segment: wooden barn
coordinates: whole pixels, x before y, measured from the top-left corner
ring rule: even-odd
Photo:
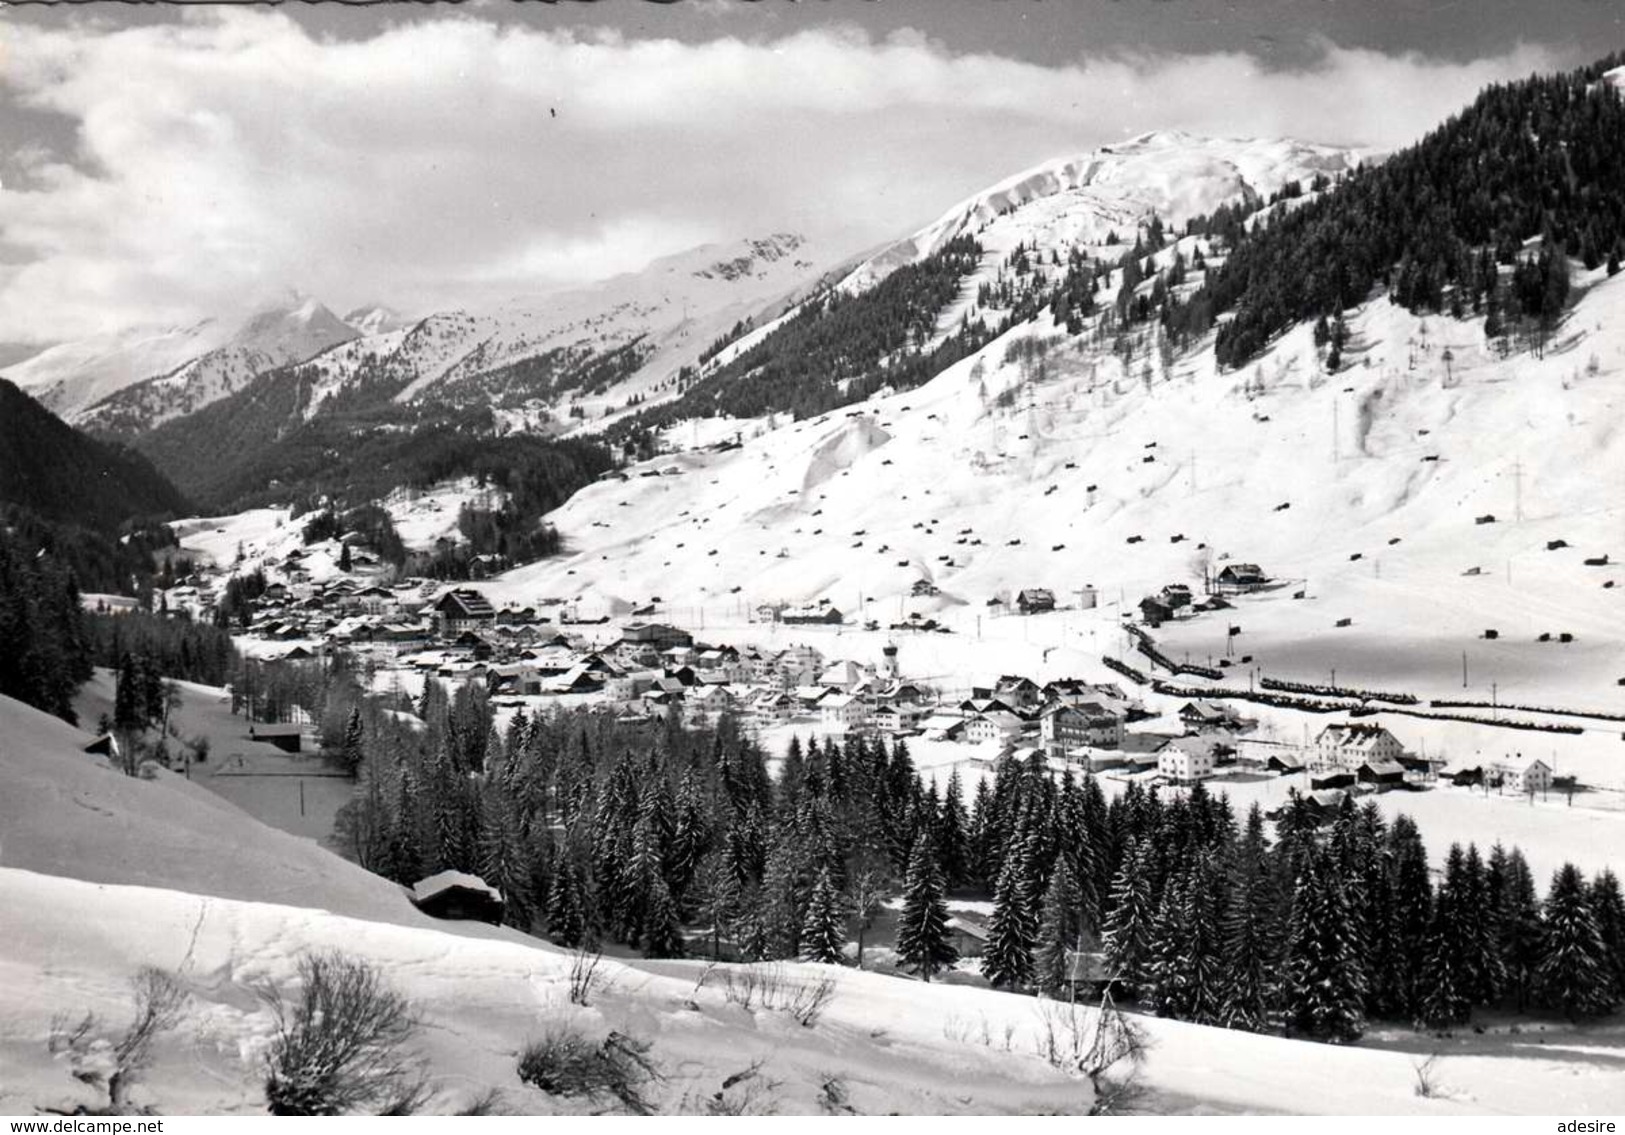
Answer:
[[[453,870],[445,870],[420,880],[412,887],[411,898],[415,906],[430,916],[443,919],[482,921],[497,925],[502,923],[504,904],[501,893],[477,876]]]

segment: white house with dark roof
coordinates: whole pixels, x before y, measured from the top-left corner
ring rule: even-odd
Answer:
[[[1398,761],[1404,753],[1403,744],[1386,728],[1373,723],[1347,722],[1329,724],[1317,735],[1314,748],[1316,761],[1323,765],[1331,765],[1352,770],[1369,761]]]
[[[1496,762],[1491,769],[1500,774],[1502,791],[1519,794],[1544,793],[1552,787],[1553,769],[1540,759],[1524,759],[1520,754],[1518,759]]]

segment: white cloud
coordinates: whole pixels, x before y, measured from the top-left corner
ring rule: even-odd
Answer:
[[[902,233],[969,193],[1028,164],[1148,129],[1174,127],[1224,134],[1280,134],[1385,147],[1401,145],[1469,99],[1481,85],[1551,65],[1536,48],[1465,64],[1331,48],[1313,71],[1264,72],[1248,56],[1112,57],[1052,68],[990,55],[952,55],[915,33],[875,41],[858,32],[804,32],[768,42],[632,40],[605,33],[559,34],[502,26],[466,14],[388,25],[366,41],[320,41],[280,12],[211,9],[179,24],[120,29],[78,22],[6,30],[0,94],[76,120],[81,151],[69,165],[29,153],[29,179],[0,191],[0,240],[10,262],[0,280],[0,340],[73,336],[136,320],[190,317],[291,284],[340,306],[372,299],[419,306],[571,283],[624,271],[696,243],[796,227],[842,252]]]

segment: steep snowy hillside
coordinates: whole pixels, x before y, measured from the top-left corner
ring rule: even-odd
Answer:
[[[241,389],[258,376],[288,364],[301,362],[357,338],[359,332],[312,298],[295,297],[289,305],[260,311],[244,321],[227,342],[191,359],[167,373],[127,386],[80,411],[78,417],[90,426],[126,434],[140,433],[171,419],[191,413]]]
[[[1052,160],[1004,180],[949,209],[937,221],[866,260],[840,283],[846,291],[863,291],[898,266],[919,260],[961,235],[978,234],[987,251],[1004,255],[1020,243],[1035,243],[1042,249],[1104,244],[1114,231],[1131,242],[1136,228],[1154,215],[1176,227],[1190,217],[1210,213],[1225,203],[1260,204],[1290,181],[1307,182],[1317,174],[1332,177],[1353,167],[1359,155],[1354,151],[1285,140],[1209,138],[1178,131],[1157,131],[1083,155]]]
[[[1625,668],[1625,585],[1620,572],[1625,439],[1616,427],[1625,395],[1625,278],[1575,270],[1581,295],[1542,356],[1522,348],[1503,357],[1476,320],[1413,316],[1380,297],[1349,313],[1343,369],[1329,375],[1308,327],[1299,327],[1243,371],[1218,373],[1207,350],[1172,359],[1122,354],[1087,331],[1072,337],[1046,317],[1017,327],[922,387],[764,433],[729,451],[670,455],[583,491],[553,517],[575,554],[515,571],[491,589],[503,598],[581,597],[584,606],[616,611],[661,595],[671,616],[735,638],[773,634],[772,625],[742,626],[756,605],[830,598],[855,621],[891,623],[916,610],[970,636],[1003,609],[986,605],[1023,587],[1049,587],[1069,605],[1087,584],[1101,605],[1066,623],[1066,643],[1028,619],[1065,669],[1123,649],[1115,624],[1145,596],[1173,581],[1196,586],[1227,562],[1257,562],[1281,587],[1237,602],[1236,611],[1166,626],[1158,635],[1197,658],[1225,655],[1228,625],[1257,666],[1278,677],[1323,682],[1333,667],[1345,683],[1618,711]],[[919,580],[942,590],[937,598],[910,597]]]

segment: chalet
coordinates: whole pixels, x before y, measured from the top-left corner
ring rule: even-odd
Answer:
[[[866,673],[857,663],[850,661],[838,661],[826,668],[817,680],[818,684],[846,691],[851,691],[865,681]]]
[[[664,676],[661,671],[647,669],[628,671],[606,682],[606,690],[613,699],[620,701],[629,701],[640,697],[655,685],[659,678]]]
[[[966,915],[956,915],[949,918],[945,924],[951,935],[951,941],[961,957],[979,957],[984,953],[990,936],[988,927],[974,918]]]
[[[1173,619],[1175,610],[1160,598],[1152,596],[1140,600],[1139,604],[1142,620],[1151,627],[1156,627]]]
[[[1019,590],[1016,599],[1016,605],[1021,614],[1029,614],[1053,611],[1057,605],[1052,590],[1040,588]]]
[[[1195,730],[1221,728],[1232,729],[1239,727],[1242,719],[1236,711],[1220,703],[1205,700],[1186,702],[1178,712],[1179,720],[1189,728]]]
[[[893,704],[917,705],[925,701],[925,691],[914,683],[904,680],[896,680],[875,691],[875,697],[877,701]]]
[[[1184,584],[1175,583],[1164,586],[1159,594],[1159,598],[1171,609],[1176,611],[1184,607],[1191,605],[1193,597],[1190,587]]]
[[[955,708],[967,717],[982,713],[998,711],[1010,714],[1019,718],[1021,715],[1016,706],[998,697],[993,696],[985,689],[973,690],[973,696],[960,702]]]
[[[997,680],[993,689],[993,695],[1018,709],[1037,705],[1040,699],[1040,688],[1031,679],[1017,675],[1003,675]]]
[[[826,600],[815,604],[807,604],[786,608],[780,612],[779,621],[791,625],[803,625],[820,624],[837,625],[845,621],[842,612]]]
[[[733,711],[735,699],[733,694],[725,685],[705,685],[694,691],[688,698],[689,705],[709,716],[714,721],[723,714]]]
[[[1003,744],[1014,741],[1023,731],[1023,722],[1015,715],[998,709],[975,714],[966,721],[964,733],[966,739],[974,743],[991,741]]]
[[[824,668],[824,656],[815,647],[798,644],[787,648],[779,653],[773,661],[772,666],[780,675],[798,675],[811,672],[814,676]]]
[[[1346,768],[1334,767],[1310,774],[1310,789],[1316,791],[1352,788],[1357,781],[1355,771]]]
[[[763,691],[749,705],[749,711],[758,721],[779,722],[790,720],[798,708],[796,700],[787,693],[780,691]]]
[[[354,600],[359,609],[370,615],[392,615],[398,608],[395,592],[387,588],[375,585],[363,588],[355,593]]]
[[[893,735],[914,732],[917,725],[923,716],[923,712],[919,707],[904,703],[882,705],[870,714],[868,724],[876,731]]]
[[[931,580],[921,579],[915,581],[911,587],[911,596],[916,598],[937,596],[941,591]]]
[[[1403,753],[1403,747],[1396,737],[1385,728],[1372,723],[1352,722],[1328,724],[1315,739],[1315,756],[1318,763],[1352,770],[1369,760],[1398,761]]]
[[[453,870],[445,870],[418,881],[412,888],[410,897],[413,904],[430,916],[443,919],[481,921],[501,926],[503,917],[504,903],[500,892],[478,876]]]
[[[634,622],[625,625],[622,630],[621,640],[622,644],[647,645],[656,651],[663,651],[678,647],[690,647],[694,644],[692,635],[682,629],[659,623]]]
[[[1086,950],[1068,949],[1065,955],[1065,981],[1075,994],[1083,993],[1092,999],[1100,996],[1110,984],[1113,978],[1104,953],[1098,950]]]
[[[1164,778],[1177,783],[1190,783],[1212,776],[1214,769],[1214,759],[1212,747],[1196,737],[1174,739],[1168,742],[1157,752],[1157,770]]]
[[[1235,740],[1237,765],[1243,768],[1261,771],[1288,772],[1301,771],[1305,764],[1301,748],[1297,745],[1279,741],[1242,737]]]
[[[1102,748],[1118,748],[1123,739],[1123,718],[1110,712],[1098,704],[1080,705],[1063,704],[1049,706],[1039,717],[1040,735],[1044,749],[1054,755],[1061,755],[1070,750],[1083,746]]]
[[[833,695],[833,691],[826,687],[813,684],[803,684],[795,687],[789,692],[802,710],[815,710],[826,697]]]
[[[1396,760],[1369,760],[1361,764],[1355,771],[1356,778],[1360,784],[1373,786],[1382,791],[1405,786],[1405,768]]]
[[[301,750],[304,727],[297,724],[272,724],[250,723],[248,731],[249,739],[268,743],[285,752],[298,754]]]
[[[860,727],[867,720],[868,708],[860,697],[847,693],[831,693],[819,701],[820,717],[825,728],[832,731],[844,731]]]
[[[1553,769],[1540,759],[1524,760],[1519,753],[1519,759],[1497,762],[1492,767],[1494,772],[1499,774],[1503,790],[1519,794],[1546,793],[1553,785]]]
[[[603,681],[584,665],[579,664],[565,673],[549,680],[545,686],[549,693],[572,693],[576,694],[596,692],[603,688]]]
[[[435,625],[441,636],[454,637],[464,632],[478,630],[490,624],[495,619],[495,611],[488,599],[478,590],[464,588],[448,591],[437,600],[433,607]]]
[[[1233,563],[1226,565],[1213,580],[1220,591],[1241,592],[1253,591],[1263,587],[1269,583],[1269,578],[1256,563]]]
[[[959,740],[964,736],[968,721],[963,715],[952,713],[939,713],[928,714],[920,723],[920,729],[930,739],[953,741]]]
[[[488,641],[472,630],[464,630],[454,638],[453,645],[461,649],[469,651],[476,660],[489,660],[493,653],[493,647]]]

